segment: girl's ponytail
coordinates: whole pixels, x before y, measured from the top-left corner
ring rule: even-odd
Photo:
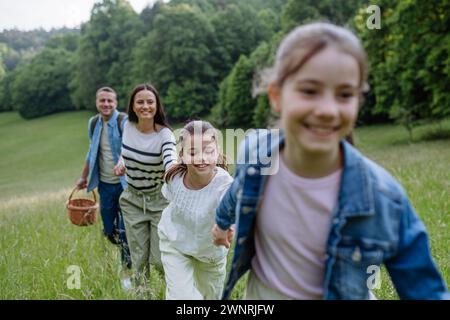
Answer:
[[[220,167],[225,170],[228,171],[228,165],[226,156],[220,151],[219,152],[219,153],[216,166]]]
[[[167,183],[174,178],[177,174],[183,175],[186,173],[187,169],[187,168],[186,164],[182,163],[179,163],[172,165],[165,174],[164,179],[165,182]]]

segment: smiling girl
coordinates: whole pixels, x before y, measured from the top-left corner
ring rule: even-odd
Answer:
[[[216,131],[207,121],[191,121],[183,129],[180,136],[181,146],[179,163],[174,165],[167,173],[162,191],[164,195],[170,202],[169,206],[164,210],[158,228],[160,239],[161,256],[166,278],[166,299],[220,299],[225,279],[227,250],[222,247],[215,247],[212,242],[210,231],[214,223],[214,213],[222,197],[232,181],[232,177],[227,172],[224,157],[219,151]],[[234,232],[231,228],[227,234],[227,239],[231,240]]]
[[[427,232],[400,184],[384,169],[364,156],[344,139],[354,126],[367,76],[366,55],[358,38],[347,29],[326,23],[315,23],[298,27],[289,33],[278,48],[275,66],[267,72],[268,94],[273,110],[279,113],[283,136],[272,147],[267,155],[279,163],[279,170],[268,177],[262,174],[263,165],[245,163],[237,166],[234,181],[217,210],[213,235],[216,245],[227,244],[227,231],[235,221],[238,213],[237,239],[231,270],[223,297],[228,297],[236,281],[250,268],[246,295],[247,299],[368,299],[372,288],[377,285],[374,274],[381,264],[385,265],[401,299],[440,299],[449,297],[445,284],[431,256]],[[246,158],[257,152],[270,138],[271,133],[263,130],[243,144],[242,152]]]

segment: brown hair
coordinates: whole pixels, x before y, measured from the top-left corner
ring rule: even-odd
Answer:
[[[161,103],[159,94],[155,88],[151,85],[146,83],[142,84],[136,86],[133,90],[131,94],[127,108],[128,118],[129,121],[136,123],[138,122],[138,118],[136,114],[133,109],[134,99],[137,93],[143,90],[147,90],[152,92],[155,96],[157,109],[154,119],[154,128],[156,132],[156,124],[162,125],[162,126],[170,128],[166,118],[163,105]]]
[[[187,135],[194,135],[194,133],[197,133],[198,128],[201,128],[201,133],[203,134],[206,132],[213,133],[212,137],[217,145],[217,139],[216,130],[209,122],[200,120],[189,121],[182,129],[179,139],[181,146],[179,153],[179,159],[180,161],[176,164],[172,165],[166,173],[164,178],[165,182],[169,182],[174,177],[177,175],[184,175],[187,171],[187,165],[181,161],[181,157],[183,153],[183,144],[186,139]],[[225,155],[218,149],[219,153],[217,163],[216,165],[226,170],[228,170],[227,160]]]

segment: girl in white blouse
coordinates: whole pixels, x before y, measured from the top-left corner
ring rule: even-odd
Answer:
[[[191,121],[183,129],[180,136],[181,149],[179,155],[179,162],[171,167],[166,174],[162,192],[170,204],[164,209],[158,228],[160,243],[161,258],[165,273],[166,283],[166,299],[220,299],[226,274],[226,266],[227,248],[214,246],[211,237],[211,229],[214,224],[215,210],[225,192],[233,180],[226,170],[226,163],[225,158],[219,151],[217,139],[217,132],[211,124],[205,121]],[[230,230],[228,236],[231,241],[234,231]]]

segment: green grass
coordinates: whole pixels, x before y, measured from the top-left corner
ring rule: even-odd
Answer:
[[[408,143],[407,132],[401,127],[384,125],[362,128],[357,131],[357,144],[360,149],[373,160],[386,168],[402,184],[408,195],[410,200],[429,232],[432,254],[440,269],[448,286],[450,282],[450,154],[450,137],[446,134],[441,134],[448,139],[429,141],[430,135],[437,135],[435,126],[422,126],[414,134],[418,142]],[[385,270],[383,268],[382,275],[383,288],[374,292],[378,297],[384,299],[398,298]],[[446,121],[443,125],[446,133],[450,132],[450,121]]]
[[[118,270],[118,250],[102,237],[101,222],[89,227],[75,227],[68,221],[65,205],[68,196],[81,171],[88,144],[86,131],[89,112],[74,112],[54,115],[40,119],[28,121],[22,119],[15,113],[0,113],[0,149],[3,153],[0,162],[0,299],[144,299],[149,298],[160,299],[164,298],[164,281],[157,272],[152,272],[149,287],[149,295],[126,293],[120,288]],[[450,283],[450,140],[447,135],[437,135],[431,126],[419,127],[415,133],[416,143],[410,144],[407,140],[407,132],[399,126],[378,126],[358,128],[356,134],[356,145],[369,157],[385,167],[402,183],[418,213],[429,231],[433,256],[444,276],[446,283]],[[381,289],[374,291],[379,299],[396,299],[396,293],[383,269]],[[67,282],[70,276],[66,271],[71,264],[81,267],[80,289],[68,289]],[[241,298],[245,288],[245,277],[239,281],[232,295],[233,300]],[[430,134],[445,137],[439,140],[429,140]],[[450,132],[450,120],[443,124],[444,129]]]
[[[87,122],[92,113],[85,112],[74,112],[57,114],[42,118],[25,121],[16,113],[0,113],[0,148],[2,155],[0,159],[0,200],[32,194],[40,194],[44,192],[57,190],[74,185],[81,173],[88,147]]]

